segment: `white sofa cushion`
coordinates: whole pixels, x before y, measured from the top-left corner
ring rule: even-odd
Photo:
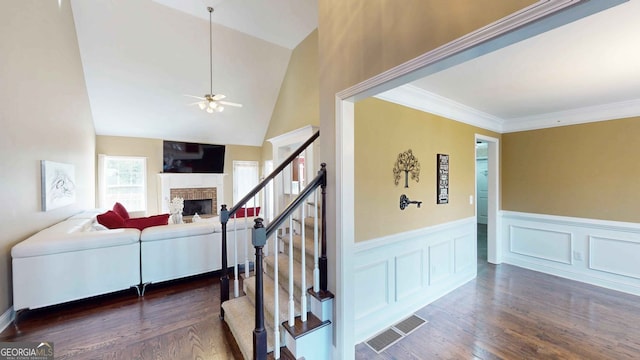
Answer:
[[[210,234],[214,233],[215,225],[213,222],[199,222],[195,223],[173,224],[158,226],[154,226],[146,228],[143,230],[140,236],[140,241],[144,242],[149,241],[155,241],[167,239],[178,238],[201,235]]]
[[[85,222],[73,220],[69,220],[57,224],[49,228],[43,230],[12,247],[11,254],[13,258],[21,258],[38,256],[91,249],[125,245],[139,242],[140,231],[136,229],[118,229],[99,231],[81,231],[85,224]]]

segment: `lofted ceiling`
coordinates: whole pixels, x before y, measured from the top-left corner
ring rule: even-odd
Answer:
[[[288,64],[292,49],[317,27],[317,0],[271,0],[267,1],[239,0],[159,0],[96,1],[71,0],[80,52],[96,133],[100,135],[129,136],[221,144],[262,145]],[[242,108],[227,107],[224,112],[209,114],[190,104],[197,100],[183,95],[204,96],[210,90],[209,43],[209,24],[207,6],[213,6],[213,92],[227,95],[225,100],[243,104]]]
[[[97,135],[128,136],[199,142],[261,146],[273,111],[292,50],[317,27],[317,0],[153,0],[101,1],[71,0],[81,56]],[[632,0],[445,69],[378,95],[380,98],[499,132],[509,132],[640,115],[640,48],[634,45],[640,34],[640,0]],[[209,30],[207,6],[213,6],[213,92],[227,95],[227,100],[244,104],[242,108],[228,108],[222,113],[209,114],[188,103],[194,102],[184,94],[202,96],[209,91]]]

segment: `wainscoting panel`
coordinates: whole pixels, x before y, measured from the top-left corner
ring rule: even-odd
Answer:
[[[510,228],[510,251],[514,253],[567,264],[571,264],[572,244],[572,234],[568,232],[539,229],[512,225]]]
[[[399,301],[418,292],[421,290],[424,276],[423,265],[423,249],[418,249],[418,250],[403,254],[395,258],[395,280],[396,288],[395,301]]]
[[[476,237],[474,233],[469,233],[462,236],[454,239],[454,271],[457,273],[468,271],[470,271],[469,267],[473,266],[475,262],[474,260],[477,256],[477,241]]]
[[[452,250],[453,240],[439,243],[429,246],[429,254],[430,270],[429,285],[437,284],[440,281],[446,281],[452,272],[452,257],[453,253]]]
[[[621,222],[504,211],[500,213],[503,261],[510,264],[587,283],[633,294],[640,295],[640,224],[636,223]]]
[[[640,279],[640,242],[619,239],[589,236],[589,268],[606,272]]]
[[[389,294],[392,290],[389,286],[389,280],[390,276],[389,271],[388,261],[384,260],[376,263],[373,263],[357,268],[355,274],[356,293],[365,292],[368,296],[356,297],[355,307],[356,311],[355,317],[357,319],[379,311],[389,304]]]
[[[356,342],[361,342],[390,326],[474,278],[477,272],[476,251],[476,223],[474,217],[435,226],[356,243],[354,247],[354,262],[356,287],[354,291],[355,301],[355,330]]]

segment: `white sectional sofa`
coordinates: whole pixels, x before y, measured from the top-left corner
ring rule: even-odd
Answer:
[[[147,227],[143,230],[127,228],[123,229],[97,230],[95,218],[101,211],[86,211],[45,229],[17,244],[11,249],[13,272],[13,296],[14,310],[33,309],[137,287],[140,293],[141,285],[175,279],[221,269],[221,224],[215,219],[195,223]],[[228,266],[234,265],[234,236],[230,235],[228,239],[229,251]],[[248,232],[245,221],[238,221],[237,232]],[[244,252],[238,255],[238,261],[245,258]],[[245,246],[239,246],[241,252]]]

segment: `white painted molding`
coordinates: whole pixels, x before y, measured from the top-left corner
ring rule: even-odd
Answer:
[[[507,211],[504,210],[499,213],[503,219],[510,219],[539,222],[553,224],[569,226],[573,226],[611,230],[633,232],[640,233],[640,223],[623,222],[617,221],[595,219],[572,217],[552,215],[542,214]]]
[[[582,0],[541,0],[519,11],[430,51],[349,88],[335,94],[339,99],[364,98],[396,87],[424,76],[418,71],[454,55],[470,49],[478,45],[497,38],[519,28],[559,12],[567,8],[588,1]]]
[[[444,117],[450,119],[496,132],[501,132],[503,128],[503,120],[499,118],[441,96],[430,92],[411,84],[407,84],[374,96],[380,99]]]
[[[297,129],[265,140],[271,143],[274,148],[277,148],[281,146],[289,145],[303,142],[309,139],[318,129],[318,127],[309,125]]]
[[[15,314],[14,310],[12,306],[3,313],[0,317],[0,333],[6,329],[11,323],[14,319],[15,318]]]
[[[557,112],[518,118],[508,119],[503,123],[502,130],[503,133],[531,130],[571,125],[594,122],[621,119],[640,115],[640,99],[600,105],[599,105]]]
[[[414,230],[398,233],[377,238],[372,240],[355,243],[353,252],[355,256],[360,253],[392,245],[406,241],[407,238],[412,238],[429,236],[439,232],[448,231],[460,228],[462,226],[476,223],[476,218],[474,216],[436,225]]]

